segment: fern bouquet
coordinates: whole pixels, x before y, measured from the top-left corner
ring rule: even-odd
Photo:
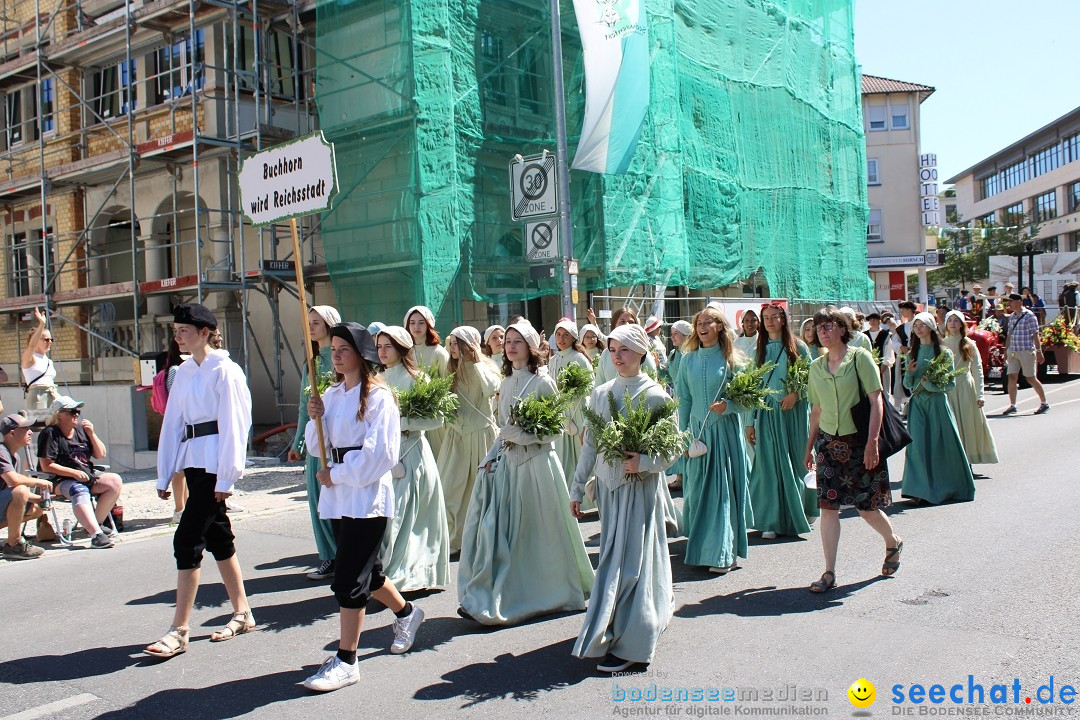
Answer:
[[[765,387],[765,376],[776,367],[776,363],[766,363],[760,366],[752,367],[734,374],[724,393],[726,399],[739,405],[749,410],[770,410],[765,398],[772,395],[776,395],[779,391]]]
[[[651,457],[659,457],[668,461],[681,454],[690,441],[690,433],[679,431],[676,413],[677,403],[670,400],[655,408],[650,409],[642,396],[635,402],[627,390],[623,411],[619,411],[613,393],[607,392],[611,421],[590,409],[584,409],[587,426],[598,452],[606,463],[620,467],[628,452]],[[642,480],[640,472],[629,476],[636,480]]]
[[[317,355],[314,359],[316,373],[315,378],[315,387],[318,391],[319,396],[323,395],[329,388],[338,381],[337,373],[331,368],[326,370],[322,366],[322,358]],[[302,392],[310,397],[312,394],[312,385],[309,378],[309,383],[303,388]]]
[[[587,396],[592,389],[593,377],[587,369],[575,363],[571,363],[562,369],[558,374],[556,381],[560,393],[566,397],[569,403],[575,402]]]
[[[914,392],[913,396],[923,389],[923,383],[933,384],[942,389],[958,377],[968,371],[963,367],[954,369],[951,357],[947,352],[941,352],[927,365],[922,377],[922,382]]]
[[[565,395],[561,393],[544,397],[531,396],[521,400],[510,409],[509,422],[525,432],[535,435],[540,439],[557,436],[562,432],[564,424],[564,414],[570,403]]]
[[[450,423],[456,416],[459,402],[457,395],[452,392],[453,376],[439,377],[427,372],[420,372],[411,388],[397,394],[400,413],[402,417],[413,419],[437,420]]]
[[[809,379],[809,370],[811,361],[808,356],[800,355],[794,363],[789,363],[788,367],[787,374],[784,380],[784,391],[788,394],[794,393],[801,397],[806,396]]]

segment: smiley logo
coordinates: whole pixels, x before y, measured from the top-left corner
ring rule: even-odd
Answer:
[[[857,708],[863,709],[867,708],[873,704],[876,698],[876,690],[874,685],[865,679],[861,678],[849,686],[847,694],[850,702]]]

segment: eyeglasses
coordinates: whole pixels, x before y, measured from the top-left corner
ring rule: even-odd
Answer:
[[[823,332],[828,333],[837,330],[838,326],[835,322],[825,322],[819,324],[815,326],[816,331],[820,333]]]

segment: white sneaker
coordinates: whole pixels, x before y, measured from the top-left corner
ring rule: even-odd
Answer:
[[[761,534],[761,538],[771,540],[777,538],[777,533],[770,531],[763,531]]]
[[[325,660],[317,673],[307,678],[302,685],[308,689],[320,692],[330,692],[359,682],[358,663],[349,664],[342,661],[335,655]]]
[[[412,612],[406,617],[393,620],[394,640],[390,648],[390,654],[402,654],[411,649],[415,640],[416,631],[424,619],[424,611],[414,604]]]
[[[178,525],[183,514],[183,509],[178,511],[174,511],[169,524],[172,526]]]

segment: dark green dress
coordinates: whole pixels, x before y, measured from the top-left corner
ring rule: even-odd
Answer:
[[[934,358],[933,345],[921,345],[918,351],[916,371],[903,374],[904,387],[912,391],[908,414],[908,428],[912,441],[905,451],[905,466],[901,490],[902,497],[917,498],[933,504],[955,501],[969,501],[975,498],[974,480],[946,394],[955,384],[955,380],[944,387],[922,380],[926,367]],[[952,359],[952,353],[944,347],[940,350]]]
[[[771,409],[756,411],[747,426],[754,427],[756,436],[755,456],[750,478],[750,498],[755,530],[792,536],[810,532],[807,515],[818,516],[816,492],[807,493],[802,479],[806,472],[803,463],[809,432],[809,403],[802,396],[792,409],[781,410],[781,401],[785,395],[784,384],[788,371],[789,360],[780,340],[770,340],[766,348],[765,362],[778,364],[766,377],[766,387],[778,391],[765,400]],[[797,342],[799,354],[808,358],[811,354],[805,344]]]

